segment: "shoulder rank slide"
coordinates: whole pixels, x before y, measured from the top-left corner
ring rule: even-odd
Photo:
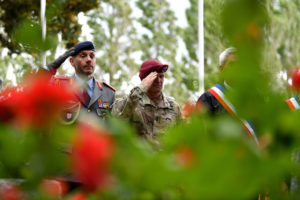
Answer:
[[[56,75],[54,76],[53,77],[54,83],[59,86],[60,85],[63,83],[67,83],[72,84],[74,80],[72,77],[61,75]]]
[[[102,89],[103,88],[100,82],[98,81],[96,81],[97,86],[98,84],[99,89]]]
[[[114,88],[105,82],[102,82],[102,83],[114,91],[116,91],[115,88]]]

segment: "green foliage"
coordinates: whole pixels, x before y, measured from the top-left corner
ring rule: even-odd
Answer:
[[[166,1],[162,1],[150,0],[148,1],[137,1],[137,6],[141,9],[144,14],[138,20],[144,28],[148,30],[149,32],[142,35],[141,45],[141,49],[143,53],[142,60],[145,60],[151,58],[158,59],[162,57],[166,59],[174,59],[174,55],[176,55],[177,37],[178,31],[175,22],[176,19],[173,11],[169,7],[169,3]]]
[[[175,97],[177,101],[181,103],[185,101],[190,95],[188,91],[189,90],[195,91],[195,82],[196,78],[195,73],[192,72],[186,61],[180,61],[177,57],[179,54],[179,34],[180,30],[176,23],[176,18],[173,11],[170,8],[169,3],[165,0],[161,1],[155,0],[150,0],[146,1],[138,0],[136,3],[138,8],[142,11],[143,15],[137,19],[144,29],[140,29],[143,33],[140,39],[140,49],[142,52],[142,60],[153,59],[157,59],[164,63],[169,64],[169,69],[166,74],[166,78],[169,82],[165,81],[165,93]]]
[[[267,51],[269,52],[269,59],[273,58],[277,58],[272,62],[272,68],[278,69],[288,69],[299,64],[299,56],[297,52],[299,52],[298,47],[294,45],[298,42],[298,38],[296,33],[300,32],[299,31],[299,22],[300,18],[297,14],[300,8],[299,1],[286,1],[282,0],[277,3],[270,1],[267,6],[270,16],[270,24],[268,32],[270,36],[267,41],[268,47]],[[279,54],[279,57],[276,57],[276,54]],[[290,40],[286,40],[287,37]]]
[[[41,26],[38,24],[32,23],[32,21],[23,21],[20,25],[13,33],[13,38],[23,47],[25,51],[30,52],[34,55],[47,50],[48,49],[53,48],[57,45],[52,41],[56,41],[55,40],[52,36],[48,36],[45,40],[43,40]]]
[[[265,70],[269,73],[273,75],[272,84],[277,85],[277,88],[288,90],[286,80],[278,79],[278,73],[281,71],[289,73],[289,69],[299,65],[299,50],[297,45],[295,46],[298,42],[299,38],[297,33],[300,31],[299,22],[299,17],[298,13],[300,8],[299,1],[291,1],[282,0],[278,1],[268,1],[267,6],[268,12],[270,16],[270,22],[267,31],[266,44],[264,52],[264,62]]]
[[[136,31],[133,25],[133,18],[131,17],[132,11],[130,5],[125,1],[114,1],[110,1],[102,2],[99,8],[90,12],[88,15],[88,24],[93,29],[92,33],[97,51],[100,56],[97,57],[97,63],[100,67],[100,71],[102,74],[109,73],[109,83],[119,90],[123,82],[128,81],[130,77],[137,73],[138,69],[138,65],[136,63],[135,53],[137,53],[137,46]],[[118,73],[119,77],[115,78]]]
[[[272,183],[278,183],[279,179],[276,178],[283,176],[289,168],[289,153],[278,154],[276,159],[264,156],[257,151],[253,143],[246,138],[244,133],[232,118],[226,117],[214,118],[214,120],[202,116],[198,116],[193,119],[190,124],[177,128],[165,138],[167,147],[170,152],[174,152],[182,146],[190,148],[195,155],[193,165],[189,168],[179,169],[179,178],[178,182],[185,186],[184,189],[187,194],[186,199],[197,199],[201,198],[208,199],[243,199],[254,198],[265,182]],[[274,166],[280,166],[269,173],[269,167]],[[184,132],[187,134],[182,134]]]
[[[98,5],[96,1],[87,1],[83,2],[79,0],[68,0],[60,1],[56,0],[47,1],[47,8],[46,12],[47,26],[47,35],[56,34],[60,32],[62,33],[62,37],[67,43],[67,49],[77,43],[79,36],[81,32],[81,27],[78,23],[77,14],[80,12],[85,12],[93,8],[96,8]],[[3,46],[7,47],[11,53],[19,53],[23,52],[34,53],[27,49],[22,45],[13,37],[13,33],[19,28],[21,24],[25,21],[35,27],[40,24],[40,0],[20,1],[6,0],[8,1],[0,1],[0,8],[1,9],[0,16],[0,22],[3,27],[5,31],[0,34],[0,40]],[[38,39],[35,43],[38,43],[42,36],[37,32],[33,33],[36,34],[33,38]]]
[[[23,54],[19,55],[15,54],[11,57],[6,55],[3,59],[0,60],[0,77],[3,82],[3,86],[12,86],[13,84],[11,78],[7,77],[8,72],[8,68],[11,67],[13,73],[16,77],[16,83],[20,83],[22,80],[24,75],[32,71],[32,69],[37,69],[37,66],[33,60],[33,57],[28,55]],[[2,49],[2,52],[4,55],[7,49]]]
[[[288,27],[296,31],[298,26],[292,22],[286,23],[286,17],[290,12],[295,14],[298,7],[298,2],[279,1],[280,8],[275,10],[273,2],[257,0],[226,0],[223,5],[221,1],[206,1],[205,46],[207,50],[206,64],[212,66],[205,69],[210,73],[208,84],[220,78],[225,79],[233,87],[226,94],[241,118],[252,120],[256,127],[260,143],[259,148],[244,131],[238,122],[229,115],[211,116],[203,110],[168,130],[159,138],[160,148],[154,150],[151,142],[137,137],[132,127],[125,122],[112,118],[107,120],[106,128],[111,132],[116,148],[111,168],[111,184],[106,188],[87,195],[91,199],[255,199],[259,194],[268,192],[272,199],[298,199],[291,194],[287,194],[279,188],[292,171],[299,175],[299,167],[291,161],[291,155],[299,145],[299,110],[292,113],[284,102],[286,98],[276,85],[272,85],[276,71],[286,67],[281,64],[297,62],[297,56],[289,58],[288,52],[297,47],[284,40],[284,35],[277,26],[279,22],[285,34],[296,41],[296,33],[288,34]],[[98,64],[102,70],[110,74],[110,81],[119,84],[137,72],[138,61],[134,53],[142,51],[141,59],[155,58],[170,64],[170,70],[165,76],[173,82],[165,84],[167,92],[172,94],[181,102],[185,100],[189,90],[195,89],[195,70],[197,38],[196,1],[191,1],[191,8],[187,11],[189,27],[182,32],[190,56],[180,60],[176,59],[178,45],[177,40],[179,32],[174,14],[169,8],[167,1],[138,1],[137,5],[144,15],[137,20],[145,30],[140,38],[134,28],[130,5],[123,1],[102,1],[100,7],[89,13],[89,23],[92,28],[96,46],[100,53]],[[2,122],[0,140],[0,176],[7,178],[19,178],[27,180],[21,187],[26,192],[43,196],[38,188],[39,182],[46,177],[51,177],[69,170],[68,158],[58,150],[62,144],[70,144],[70,138],[76,131],[76,126],[64,127],[55,123],[49,130],[39,131],[34,128],[22,130]],[[238,53],[237,61],[225,71],[221,78],[215,74],[218,55],[224,46],[235,46]],[[115,80],[114,75],[121,69],[120,81]],[[33,40],[29,47],[33,49],[39,47]],[[1,63],[2,67],[11,63],[8,58]],[[275,72],[269,73],[273,63],[277,66]],[[22,63],[22,59],[15,57],[15,63]],[[276,58],[276,52],[281,55],[280,62]],[[125,36],[129,42],[121,41]],[[39,32],[38,28],[31,33]],[[273,49],[268,54],[267,49]]]
[[[223,4],[223,1],[219,0],[212,1],[206,0],[208,1],[204,1],[204,48],[205,52],[204,56],[205,68],[205,86],[208,88],[212,87],[216,82],[216,78],[213,78],[218,71],[219,60],[218,59],[219,54],[226,48],[228,47],[228,42],[224,37],[221,27],[221,16],[220,16]],[[186,10],[186,14],[188,25],[188,27],[182,29],[182,37],[185,43],[188,53],[189,57],[184,59],[188,60],[189,70],[191,74],[197,74],[198,58],[198,1],[194,0],[190,0],[190,7]],[[195,89],[199,88],[197,86]]]
[[[57,44],[57,34],[61,32],[63,41],[68,49],[76,44],[81,33],[81,26],[79,25],[77,16],[79,12],[86,12],[98,6],[98,1],[92,1],[66,0],[62,1],[56,0],[47,1],[46,10],[46,21],[47,32],[45,42],[42,37],[40,19],[40,0],[16,1],[7,0],[7,1],[0,1],[0,23],[3,28],[0,34],[0,41],[5,51],[8,49],[8,56],[0,61],[1,70],[5,72],[0,74],[5,86],[11,84],[11,80],[7,80],[6,73],[9,65],[11,66],[16,76],[17,84],[22,80],[24,74],[38,68],[42,64],[39,58],[42,52],[49,50],[53,52]],[[30,55],[25,55],[26,53]]]
[[[63,148],[62,144],[69,140],[64,139],[63,135],[67,135],[73,131],[72,128],[67,129],[56,126],[56,130],[45,131],[42,133],[36,130],[30,129],[27,130],[13,129],[2,124],[1,126],[2,130],[0,141],[0,154],[2,158],[1,163],[0,170],[2,178],[10,178],[26,180],[24,187],[30,190],[32,189],[36,190],[37,185],[46,177],[54,177],[66,172],[67,166],[69,165],[67,156],[61,152]]]

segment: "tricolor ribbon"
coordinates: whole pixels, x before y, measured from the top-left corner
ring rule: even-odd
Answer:
[[[292,111],[296,110],[300,108],[299,103],[299,98],[296,96],[295,96],[287,100],[286,101],[286,102]]]
[[[225,97],[224,93],[224,89],[221,85],[217,84],[216,85],[208,90],[218,101],[224,108],[227,112],[231,114],[231,116],[237,120],[242,126],[248,135],[252,137],[255,141],[258,146],[259,144],[255,131],[255,129],[252,123],[250,123],[247,121],[239,118],[233,106]]]

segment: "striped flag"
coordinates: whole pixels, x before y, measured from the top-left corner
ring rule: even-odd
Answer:
[[[286,100],[286,102],[291,110],[293,111],[298,109],[300,108],[299,104],[300,106],[299,101],[299,97],[297,96],[295,96],[291,98]]]
[[[218,101],[225,109],[228,113],[230,113],[232,117],[236,119],[242,126],[248,135],[252,137],[255,141],[258,146],[259,144],[255,131],[255,129],[252,123],[250,122],[239,118],[233,106],[225,97],[224,93],[224,89],[220,84],[216,84],[216,85],[208,90]]]

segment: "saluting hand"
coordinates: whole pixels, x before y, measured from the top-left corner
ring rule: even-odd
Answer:
[[[157,77],[157,73],[158,74],[155,70],[154,72],[151,72],[147,77],[142,80],[142,84],[143,84],[149,89],[154,81]]]
[[[73,46],[71,49],[67,50],[67,51],[52,62],[46,66],[50,69],[55,69],[59,68],[64,61],[75,52],[75,48]]]

